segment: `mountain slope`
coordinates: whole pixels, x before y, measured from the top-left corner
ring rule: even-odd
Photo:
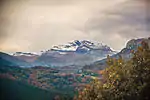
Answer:
[[[23,66],[28,65],[28,63],[15,57],[5,53],[1,52],[0,53],[0,66],[4,65],[13,66],[17,66],[22,65]]]
[[[35,61],[40,55],[41,54],[33,53],[28,52],[30,53],[19,52],[17,52],[13,54],[13,56],[21,60],[23,60],[30,63]]]
[[[119,52],[111,56],[111,58],[118,58],[120,54],[124,60],[127,60],[131,58],[132,56],[132,55],[131,51],[134,50],[136,51],[139,46],[141,46],[141,42],[144,41],[148,43],[150,48],[150,36],[149,38],[145,38],[133,39],[128,41],[125,48],[124,48]],[[106,58],[95,62],[92,64],[84,66],[83,69],[87,69],[100,70],[105,69],[107,67],[106,62],[107,59]]]
[[[12,62],[6,60],[0,57],[0,66],[16,66],[16,64]]]

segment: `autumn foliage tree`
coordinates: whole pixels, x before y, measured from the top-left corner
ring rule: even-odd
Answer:
[[[90,87],[86,87],[84,90],[80,91],[78,96],[77,99],[78,100],[150,100],[150,57],[150,49],[147,42],[143,41],[136,51],[132,51],[132,53],[133,57],[128,61],[124,61],[122,57],[120,56],[118,59],[110,58],[108,55],[107,60],[107,65],[110,67],[108,67],[103,71],[103,75],[102,76],[103,80],[101,81],[97,80],[97,79],[93,81],[90,85]]]

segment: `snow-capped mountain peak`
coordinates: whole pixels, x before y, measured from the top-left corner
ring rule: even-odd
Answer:
[[[63,45],[60,45],[54,46],[50,49],[42,53],[42,54],[38,59],[43,61],[45,63],[51,63],[51,65],[59,66],[66,65],[82,65],[89,64],[93,62],[107,57],[107,55],[112,55],[116,53],[108,46],[102,43],[97,42],[93,41],[85,40],[75,40],[70,42],[69,42]]]
[[[75,40],[71,42],[67,42],[69,43],[63,45],[53,46],[51,50],[58,51],[63,51],[61,52],[67,51],[71,51],[69,52],[73,51],[77,51],[79,48],[83,47],[81,48],[86,48],[88,50],[94,49],[95,50],[99,49],[100,50],[106,50],[111,51],[110,47],[102,43],[97,42],[93,41],[85,40]]]

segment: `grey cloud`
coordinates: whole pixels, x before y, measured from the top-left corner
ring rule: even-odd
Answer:
[[[89,31],[95,31],[95,30],[99,31],[99,32],[107,35],[110,34],[118,34],[123,38],[130,38],[146,36],[150,35],[149,33],[150,27],[150,22],[146,20],[150,18],[150,16],[147,16],[147,15],[144,3],[146,3],[145,2],[134,0],[131,1],[128,1],[123,4],[119,5],[112,9],[108,11],[104,11],[104,12],[96,15],[100,15],[99,16],[95,18],[95,15],[87,24],[86,29]]]
[[[0,43],[6,36],[7,38],[7,34],[5,33],[3,27],[4,29],[3,24],[7,22],[4,22],[4,20],[1,16],[4,10],[4,8],[6,4],[5,0],[1,0],[0,3]]]
[[[9,17],[12,16],[15,11],[16,11],[15,6],[18,6],[16,5],[22,1],[23,0],[0,0],[0,41],[1,43],[6,40],[10,37],[13,36],[11,35],[15,33],[11,33],[14,27],[14,25],[10,25],[13,23],[11,22],[15,22],[16,18],[12,17],[13,18]],[[15,18],[12,20],[10,19]]]

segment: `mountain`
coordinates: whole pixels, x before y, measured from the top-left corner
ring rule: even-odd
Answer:
[[[50,65],[55,66],[59,66],[76,65],[82,66],[84,65],[93,63],[95,61],[105,58],[108,54],[111,55],[115,54],[116,52],[114,51],[108,46],[104,44],[98,42],[86,40],[77,40],[73,41],[63,45],[54,46],[50,49],[42,53],[40,57],[36,60],[36,62],[40,62],[45,65],[48,66]]]
[[[10,65],[27,67],[38,66],[82,66],[93,63],[94,62],[101,59],[106,58],[107,55],[112,55],[116,53],[115,51],[114,51],[108,46],[102,43],[97,42],[93,41],[85,40],[74,40],[76,41],[69,42],[66,44],[54,46],[50,49],[46,51],[43,51],[40,55],[39,53],[23,52],[17,52],[11,55],[4,53],[1,52],[0,55],[0,61],[4,63],[1,64],[6,65]]]
[[[131,50],[132,52],[132,50],[136,51],[139,46],[141,46],[141,42],[144,41],[148,43],[148,44],[150,48],[150,37],[148,38],[142,38],[136,39],[132,39],[128,41],[125,48],[124,48],[119,52],[111,56],[111,58],[117,58],[121,55],[124,60],[129,60],[132,56]],[[107,67],[106,62],[107,59],[106,58],[95,62],[92,64],[84,66],[83,69],[88,69],[99,70],[103,69]]]
[[[44,51],[40,54],[34,53],[30,53],[16,52],[15,54],[11,55],[9,55],[5,53],[0,52],[0,59],[1,65],[15,65],[27,67],[36,66],[57,66],[61,67],[66,66],[77,66],[82,67],[83,65],[86,70],[86,68],[91,69],[101,69],[105,68],[106,64],[106,56],[109,55],[114,58],[118,58],[119,54],[120,55],[126,60],[127,60],[132,57],[132,53],[131,52],[132,50],[136,50],[138,46],[140,46],[142,41],[145,41],[149,43],[150,46],[150,38],[140,38],[138,39],[133,39],[127,42],[126,47],[124,48],[119,52],[118,53],[114,51],[108,46],[102,43],[97,42],[93,41],[85,40],[77,40],[70,42],[69,42],[66,44],[54,46],[51,49]],[[95,66],[100,66],[98,67],[93,67]]]
[[[91,50],[101,50],[99,49],[103,50],[107,50],[111,52],[113,51],[106,45],[98,42],[86,40],[76,40],[72,42],[70,42],[67,44],[55,46],[52,46],[54,47],[50,50],[64,52],[68,52],[75,51],[81,53],[85,53]]]
[[[1,52],[0,53],[0,66],[25,66],[29,64],[25,61],[17,58],[11,55]]]
[[[40,55],[41,54],[33,53],[27,52],[29,53],[21,52],[17,52],[12,55],[17,58],[25,61],[30,63],[35,61]]]
[[[144,41],[148,43],[150,48],[150,38],[140,38],[138,39],[132,39],[127,42],[126,47],[121,50],[118,54],[120,54],[124,59],[128,59],[132,57],[132,53],[131,52],[132,50],[136,51],[139,46],[141,46],[141,42]]]

